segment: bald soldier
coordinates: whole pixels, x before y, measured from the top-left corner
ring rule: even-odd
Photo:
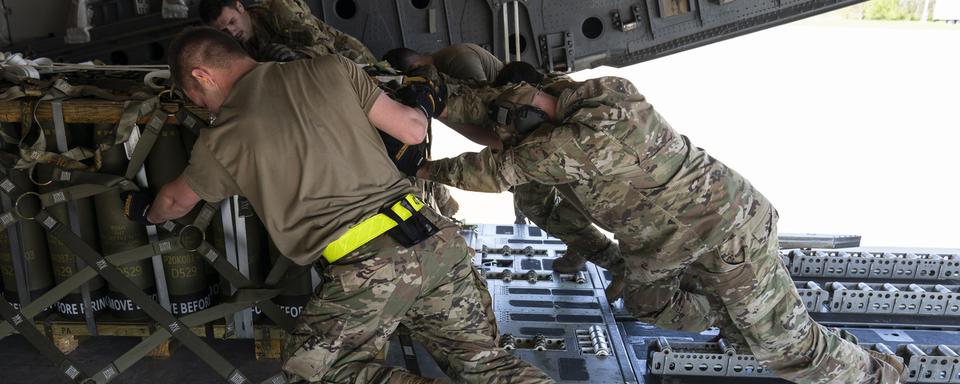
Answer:
[[[258,61],[290,61],[302,58],[313,58],[330,54],[339,54],[359,64],[372,64],[376,62],[375,56],[358,40],[321,21],[311,13],[310,8],[301,0],[265,0],[254,6],[246,7],[238,0],[201,0],[199,7],[199,14],[204,23],[229,34],[238,40],[251,57]]]
[[[411,49],[405,48],[396,48],[386,53],[383,57],[394,68],[405,71],[425,65],[434,65],[438,71],[456,79],[474,81],[480,83],[489,83],[493,81],[504,65],[502,61],[485,49],[473,43],[461,43],[450,45],[431,54],[421,54]]]
[[[377,130],[412,145],[424,140],[427,123],[442,107],[442,100],[430,84],[414,84],[397,92],[407,106],[389,99],[369,76],[338,54],[286,63],[256,63],[230,36],[209,27],[186,30],[170,44],[171,80],[192,102],[216,115],[216,123],[201,132],[192,150],[190,164],[181,176],[162,188],[155,200],[144,192],[127,194],[124,205],[126,214],[141,223],[159,223],[184,216],[201,199],[214,203],[234,194],[247,197],[283,255],[299,265],[312,265],[325,279],[306,306],[293,333],[287,337],[282,352],[282,366],[290,382],[367,383],[433,383],[402,370],[372,362],[399,323],[409,327],[455,382],[549,383],[553,381],[541,371],[507,353],[496,344],[498,332],[485,282],[472,265],[472,253],[458,232],[458,227],[422,203],[408,179],[392,164]]]
[[[426,163],[418,175],[470,191],[497,192],[533,181],[556,186],[565,198],[580,206],[594,221],[616,235],[625,263],[625,307],[638,319],[661,327],[697,331],[719,323],[723,334],[747,346],[763,365],[782,378],[800,383],[898,383],[905,367],[899,357],[862,349],[812,320],[779,258],[776,236],[777,210],[744,178],[712,157],[671,128],[629,81],[614,76],[567,84],[557,98],[523,83],[498,95],[491,114],[500,128],[514,131],[524,140],[501,151],[486,150]],[[697,276],[702,284],[701,293],[682,288],[681,277]],[[710,318],[717,312],[723,319]]]

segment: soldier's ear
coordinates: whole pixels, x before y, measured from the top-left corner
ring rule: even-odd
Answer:
[[[211,86],[213,83],[212,77],[209,72],[201,68],[193,68],[191,71],[191,76],[204,88]]]
[[[238,13],[243,14],[244,12],[244,7],[241,1],[237,0],[235,3],[234,8],[236,9]]]

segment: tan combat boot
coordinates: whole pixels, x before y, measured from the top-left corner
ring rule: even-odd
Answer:
[[[612,280],[605,290],[605,295],[609,303],[611,303],[622,297],[623,291],[625,287],[625,280],[622,271],[619,273],[612,273]]]
[[[568,248],[563,256],[554,260],[552,268],[555,271],[559,273],[571,274],[582,270],[585,266],[586,260],[582,254],[577,249]]]
[[[898,384],[906,380],[905,374],[906,368],[902,359],[898,356],[883,353],[871,350],[867,350],[876,369],[878,375],[876,384]]]

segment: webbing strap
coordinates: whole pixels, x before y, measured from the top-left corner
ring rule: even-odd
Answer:
[[[191,328],[205,324],[237,311],[245,309],[258,302],[268,300],[281,292],[277,289],[271,290],[243,290],[236,292],[235,299],[205,310],[187,315],[179,319],[186,327]],[[163,329],[158,330],[116,359],[106,367],[91,377],[98,383],[107,383],[115,377],[128,369],[165,341],[171,337],[170,333]]]
[[[42,186],[51,184],[57,182],[68,185],[90,184],[108,187],[118,187],[124,191],[130,191],[139,190],[139,187],[133,182],[120,176],[107,174],[73,170],[69,170],[58,168],[52,168],[52,173],[49,177],[49,180],[39,180],[39,177],[34,176],[35,167],[31,167],[29,173],[34,184]]]
[[[47,233],[57,238],[78,257],[91,266],[95,268],[100,275],[118,291],[133,300],[149,316],[156,321],[172,335],[220,375],[235,384],[242,384],[248,381],[243,374],[196,335],[188,330],[183,324],[145,293],[84,241],[54,217],[42,210],[34,217],[47,231]],[[0,191],[15,201],[22,193],[20,188],[8,178],[0,183]]]
[[[92,184],[82,184],[70,186],[56,191],[38,194],[44,208],[63,203],[89,197],[111,190],[115,188]]]
[[[147,157],[160,134],[162,127],[168,114],[161,108],[156,108],[151,119],[147,124],[130,158],[126,172],[124,176],[127,179],[133,179],[144,163]]]
[[[196,335],[188,330],[181,322],[163,308],[127,278],[114,266],[109,263],[85,242],[56,219],[45,212],[41,211],[37,216],[37,221],[47,229],[49,233],[56,237],[89,265],[94,266],[100,275],[117,290],[133,300],[149,316],[156,321],[183,344],[218,373],[229,381],[239,383],[247,382],[246,377]]]
[[[179,109],[175,114],[175,117],[178,123],[196,135],[199,135],[201,129],[207,127],[206,123],[192,113],[185,107],[181,105]]]
[[[21,312],[29,318],[33,318],[81,285],[97,275],[96,271],[92,267],[87,266],[42,295],[23,308]],[[120,266],[147,259],[154,255],[170,253],[180,250],[175,240],[166,239],[105,257],[109,263],[116,266]],[[0,322],[0,340],[14,332],[12,327],[8,322]]]
[[[226,280],[238,288],[252,287],[254,284],[224,257],[219,252],[216,248],[206,241],[202,241],[195,247],[191,244],[183,245],[190,240],[177,239],[185,249],[193,248],[194,252],[201,256]],[[293,318],[283,312],[275,303],[268,301],[259,306],[262,312],[287,332],[291,332],[296,328]],[[169,221],[158,227],[178,235],[183,235],[186,227],[199,227],[203,220],[202,213],[191,226],[185,226]],[[208,204],[204,206],[204,211],[213,205]]]
[[[55,347],[50,340],[45,338],[37,329],[31,320],[15,310],[13,306],[4,298],[0,295],[0,315],[17,329],[24,338],[34,346],[38,351],[52,362],[70,379],[75,382],[79,382],[86,379],[87,375],[80,370],[77,365]]]

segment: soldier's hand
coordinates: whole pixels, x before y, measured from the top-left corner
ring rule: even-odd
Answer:
[[[407,72],[404,78],[402,88],[397,91],[397,96],[401,102],[410,106],[422,106],[431,118],[440,116],[444,109],[447,96],[447,90],[445,82],[436,70],[432,65],[425,65]]]
[[[416,172],[416,177],[420,179],[429,179],[430,173],[430,163],[431,162],[427,161],[420,165]]]
[[[140,191],[126,191],[121,193],[122,211],[125,217],[130,220],[145,225],[154,225],[147,220],[146,216],[153,202],[153,197],[150,192]]]
[[[274,61],[283,62],[287,62],[299,59],[301,56],[296,52],[289,47],[283,44],[275,43],[267,46],[267,56]]]

